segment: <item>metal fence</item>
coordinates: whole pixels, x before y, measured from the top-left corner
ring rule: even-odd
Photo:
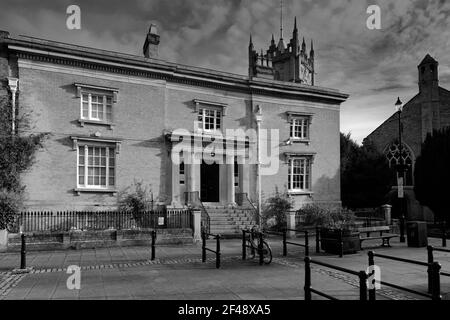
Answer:
[[[47,211],[31,212],[21,212],[16,220],[14,228],[16,232],[22,227],[23,232],[48,231],[67,231],[76,229],[81,230],[101,230],[114,229],[118,230],[146,228],[158,229],[179,228],[192,228],[193,221],[190,210],[185,209],[175,210],[161,209],[163,210],[144,211],[140,212],[116,211],[63,211],[51,212]]]

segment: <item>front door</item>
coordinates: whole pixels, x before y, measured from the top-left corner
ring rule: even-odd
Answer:
[[[200,196],[202,202],[220,202],[219,183],[219,164],[215,163],[211,164],[207,164],[203,161],[201,165],[201,192]]]

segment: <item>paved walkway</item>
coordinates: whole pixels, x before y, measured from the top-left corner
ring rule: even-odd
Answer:
[[[20,265],[20,256],[17,252],[0,254],[0,299],[205,299],[223,300],[246,299],[303,299],[304,269],[304,253],[303,248],[288,246],[288,257],[282,257],[281,241],[274,238],[269,239],[275,258],[270,265],[259,266],[256,259],[244,261],[240,259],[241,245],[240,240],[222,240],[222,269],[216,270],[213,255],[208,253],[207,263],[201,263],[201,245],[157,247],[155,262],[150,260],[150,251],[148,247],[123,247],[45,252],[31,252],[27,254],[27,266],[33,266],[33,271],[28,274],[12,274],[12,270]],[[314,265],[312,275],[312,286],[340,299],[358,299],[359,290],[358,279],[350,275]],[[426,270],[422,267],[383,259],[375,259],[376,264],[380,266],[382,280],[394,283],[425,292],[427,284]],[[312,245],[311,258],[357,271],[367,268],[367,250],[341,258],[325,254],[315,254]],[[425,248],[410,248],[393,240],[393,248],[376,248],[376,252],[424,261],[427,257]],[[69,290],[66,283],[69,276],[66,272],[66,268],[71,265],[81,266],[81,290]],[[383,287],[378,293],[377,299],[421,299],[420,297]],[[444,270],[450,271],[450,254],[436,252],[435,259],[441,263]],[[443,295],[450,291],[450,278],[441,276],[441,284]],[[431,244],[438,246],[440,240],[430,239]],[[313,295],[313,299],[321,299],[317,295]],[[365,244],[369,246],[378,242]]]

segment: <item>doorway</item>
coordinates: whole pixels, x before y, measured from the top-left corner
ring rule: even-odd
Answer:
[[[201,165],[201,178],[200,176],[201,184],[201,188],[200,197],[202,202],[220,202],[220,192],[219,187],[220,189],[219,172],[219,164],[215,163],[211,164],[208,164],[203,161]]]

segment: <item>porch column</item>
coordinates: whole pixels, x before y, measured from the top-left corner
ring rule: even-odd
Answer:
[[[174,163],[172,160],[171,170],[172,182],[171,180],[172,188],[172,199],[171,206],[176,207],[180,207],[181,205],[180,190],[179,180],[180,182],[179,175],[179,165]]]
[[[232,155],[226,155],[227,176],[227,199],[228,205],[233,207],[236,206],[235,197],[235,186],[234,165],[234,154]]]
[[[185,164],[185,168],[187,168],[187,177],[186,181],[187,185],[187,189],[186,191],[190,193],[191,200],[192,198],[192,193],[200,190],[196,190],[196,179],[195,160],[195,156],[194,154],[190,154],[189,156],[188,154]]]
[[[250,198],[250,188],[249,184],[250,180],[249,169],[249,165],[248,163],[244,163],[239,165],[240,172],[239,173],[239,180],[240,178],[239,184],[241,192],[242,193],[246,193]]]

